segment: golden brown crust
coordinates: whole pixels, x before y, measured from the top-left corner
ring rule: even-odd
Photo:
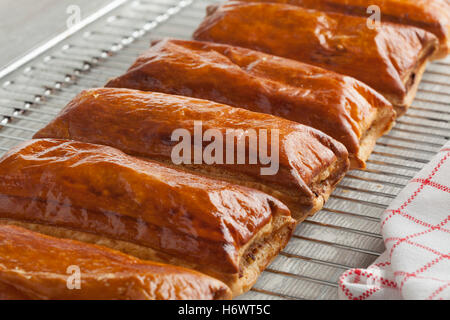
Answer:
[[[241,272],[233,274],[223,272],[213,269],[210,266],[188,261],[178,257],[169,255],[151,248],[139,245],[131,242],[118,240],[95,234],[42,224],[38,224],[8,219],[0,219],[0,225],[13,225],[58,238],[70,239],[98,245],[116,250],[136,257],[140,259],[172,265],[180,266],[189,269],[193,269],[199,271],[222,281],[228,285],[232,292],[232,296],[236,296],[246,292],[253,286],[259,275],[286,245],[290,238],[294,228],[294,224],[283,225],[279,229],[269,226],[259,232],[254,238],[258,240],[252,242],[248,247],[241,249],[243,258],[240,266]]]
[[[30,297],[26,295],[19,290],[17,289],[13,286],[0,282],[0,301],[9,300],[30,300]]]
[[[346,146],[354,167],[363,168],[373,146],[372,140],[376,140],[392,126],[395,114],[389,102],[380,95],[360,81],[317,67],[292,60],[278,57],[243,48],[205,42],[166,39],[159,42],[140,56],[125,74],[109,81],[106,87],[127,88],[176,94],[210,100],[254,111],[275,115],[319,129],[342,143]]]
[[[272,54],[298,60],[353,77],[367,84],[382,94],[396,107],[407,108],[408,98],[414,95],[414,87],[420,80],[419,71],[436,50],[438,45],[437,37],[425,30],[410,26],[387,23],[383,23],[377,28],[368,28],[366,18],[333,13],[327,13],[290,5],[274,3],[258,3],[231,2],[210,7],[208,16],[194,34],[194,39],[230,44],[255,49]]]
[[[7,153],[0,161],[0,218],[15,221],[42,224],[95,234],[103,237],[136,244],[160,252],[162,256],[175,256],[187,263],[202,265],[204,269],[233,276],[242,272],[242,262],[247,249],[260,237],[267,236],[267,232],[293,226],[295,222],[291,217],[288,209],[279,201],[259,191],[187,173],[150,161],[139,160],[110,147],[64,140],[45,139],[26,142]]]
[[[99,246],[50,237],[15,226],[7,225],[0,225],[0,299],[5,300],[30,299],[81,299],[85,300],[100,299],[164,300],[175,299],[231,299],[231,292],[227,286],[219,281],[203,274],[183,268],[152,262],[142,261],[130,256]],[[75,266],[80,273],[80,287],[69,289],[68,284],[72,281],[68,278],[75,271],[69,268]]]
[[[350,15],[368,17],[372,14],[367,12],[368,6],[375,5],[380,8],[381,17],[381,21],[386,22],[390,22],[414,26],[428,31],[434,34],[440,40],[440,47],[435,56],[436,59],[445,58],[450,52],[450,7],[448,1],[444,0],[344,0],[240,0],[244,2],[272,2],[296,5],[321,11],[334,12]]]
[[[286,203],[291,210],[294,217],[299,219],[318,210],[348,169],[348,154],[344,146],[321,132],[299,124],[266,114],[252,112],[208,101],[186,97],[125,89],[101,88],[84,91],[78,95],[60,114],[56,119],[34,136],[38,138],[44,137],[69,139],[112,146],[132,155],[155,159],[172,166],[172,151],[177,142],[171,141],[172,133],[178,129],[185,129],[194,137],[194,120],[202,121],[203,132],[213,128],[224,136],[228,133],[254,132],[260,142],[260,130],[268,130],[268,151],[275,147],[279,155],[279,170],[272,175],[261,175],[261,168],[268,167],[258,162],[251,165],[248,160],[249,151],[256,147],[245,142],[245,153],[247,160],[245,164],[193,163],[194,151],[191,155],[192,164],[183,166],[185,170],[258,189],[268,193]],[[227,154],[226,138],[223,138],[223,163]],[[278,142],[272,143],[271,136],[278,129]],[[190,139],[189,145],[194,144],[194,139]],[[324,177],[317,181],[318,176]]]

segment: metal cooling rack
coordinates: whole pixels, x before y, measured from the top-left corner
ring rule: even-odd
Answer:
[[[337,279],[347,268],[366,267],[376,259],[385,248],[379,232],[380,214],[405,185],[430,159],[450,137],[450,58],[429,65],[421,83],[414,105],[405,116],[401,117],[392,131],[380,139],[370,160],[366,171],[350,171],[326,204],[323,210],[300,225],[288,245],[261,276],[252,290],[239,298],[253,299],[337,299]],[[138,1],[116,0],[100,12],[84,21],[84,26],[76,32],[67,32],[62,36],[32,53],[0,79],[0,155],[19,142],[32,138],[33,133],[45,125],[82,89],[103,86],[108,79],[124,72],[141,52],[147,48],[151,38],[171,37],[188,39],[203,18],[206,5],[215,1],[142,0]]]

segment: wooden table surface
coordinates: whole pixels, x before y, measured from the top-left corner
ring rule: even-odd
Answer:
[[[71,17],[66,11],[69,6],[74,5],[80,6],[81,18],[85,18],[111,1],[105,0],[0,0],[0,70],[26,54],[34,48],[44,43],[67,29],[67,20]]]

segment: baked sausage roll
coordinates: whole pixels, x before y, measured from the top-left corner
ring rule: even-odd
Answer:
[[[389,102],[376,92],[358,80],[317,67],[292,60],[278,57],[243,48],[205,42],[164,39],[155,45],[139,57],[130,69],[123,75],[108,82],[107,87],[129,88],[147,91],[156,91],[211,100],[253,111],[272,114],[316,128],[346,145],[353,168],[363,168],[378,138],[388,131],[394,123],[395,113]]]
[[[83,243],[77,241],[54,238],[19,227],[8,225],[0,225],[0,300],[40,300],[44,299],[59,300],[77,299],[88,300],[112,299],[117,300],[152,300],[231,299],[231,293],[228,287],[220,281],[200,273],[179,267],[141,260],[104,247]]]
[[[273,197],[259,191],[183,172],[155,162],[141,160],[110,147],[65,140],[44,139],[26,142],[8,152],[0,161],[0,219],[4,222],[14,224],[58,238],[69,238],[102,245],[145,259],[194,269],[212,276],[228,284],[235,296],[249,289],[259,274],[287,243],[295,224],[287,207]]]
[[[269,115],[223,105],[209,101],[180,96],[126,89],[102,88],[84,91],[72,100],[66,108],[51,123],[36,134],[34,138],[54,138],[69,139],[112,146],[132,155],[149,158],[171,165],[182,165],[185,170],[261,190],[279,199],[289,207],[294,218],[300,221],[321,208],[336,185],[343,177],[348,169],[348,153],[343,145],[319,131],[293,122]],[[187,137],[173,139],[173,134],[183,130]],[[267,158],[260,157],[261,153],[271,154],[270,165]],[[183,153],[177,148],[185,144]],[[177,157],[181,152],[184,158]]]
[[[433,58],[445,58],[450,51],[450,7],[447,0],[240,0],[246,2],[274,2],[301,6],[322,11],[342,13],[348,15],[361,16],[367,18],[373,14],[366,11],[370,6],[377,5],[380,9],[381,22],[390,22],[418,27],[433,33],[440,41],[439,49]]]
[[[427,62],[437,49],[438,43],[437,39],[433,34],[415,27],[386,23],[382,23],[380,27],[369,29],[366,18],[330,13],[325,13],[296,6],[273,3],[256,3],[231,2],[208,7],[208,15],[193,35],[195,39],[231,44],[301,61],[353,77],[364,82],[385,96],[393,105],[400,116],[411,104]]]

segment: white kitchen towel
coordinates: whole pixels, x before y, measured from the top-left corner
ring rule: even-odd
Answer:
[[[346,272],[340,277],[339,286],[339,298],[352,300],[371,299],[450,299],[450,143],[447,143],[435,157],[408,184],[382,215],[380,226],[386,250],[368,269],[353,269]]]

